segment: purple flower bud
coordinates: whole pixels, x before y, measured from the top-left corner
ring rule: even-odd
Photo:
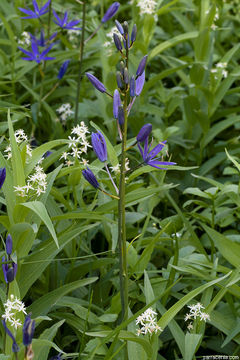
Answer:
[[[58,77],[59,80],[61,80],[65,74],[67,70],[70,60],[66,60],[61,66],[57,77]]]
[[[6,251],[7,255],[11,255],[12,251],[13,244],[11,235],[10,234],[7,236],[6,243]]]
[[[119,118],[118,117],[118,109],[121,105],[121,100],[120,95],[118,90],[117,89],[114,91],[113,100],[113,114],[115,119]]]
[[[6,264],[2,264],[2,268],[5,282],[8,283],[12,282],[16,276],[17,270],[17,264],[13,262],[12,261],[12,266],[11,268],[7,262]],[[4,255],[2,258],[2,263],[4,263],[6,260]]]
[[[25,320],[23,326],[22,332],[23,334],[23,345],[25,346],[29,346],[32,342],[33,337],[35,328],[35,321],[31,319],[31,314],[27,314],[29,315],[26,315]]]
[[[138,96],[141,94],[145,81],[145,71],[143,71],[142,75],[137,78],[136,80],[136,84],[135,95]]]
[[[152,126],[149,122],[148,124],[145,124],[140,130],[136,138],[138,142],[144,142],[151,132],[152,130]]]
[[[115,32],[113,35],[114,42],[116,47],[118,51],[121,51],[122,50],[122,46],[121,41],[117,34]]]
[[[130,48],[130,40],[128,34],[127,36],[128,48]],[[126,41],[127,40],[123,39],[124,48],[126,49]]]
[[[117,84],[120,89],[123,89],[124,87],[122,80],[121,73],[119,72],[117,72],[116,77]]]
[[[129,82],[129,75],[128,70],[126,67],[124,70],[124,80],[125,84],[128,84]]]
[[[87,169],[83,170],[82,173],[84,177],[93,187],[97,189],[98,187],[99,189],[99,184],[95,176],[91,170],[87,167]]]
[[[5,320],[2,320],[2,323],[6,333],[7,333],[12,340],[13,342],[12,347],[12,351],[13,353],[17,353],[20,350],[16,342],[16,340],[14,336],[11,332],[7,327]]]
[[[87,72],[86,75],[91,83],[92,83],[95,88],[101,92],[104,93],[106,92],[106,89],[104,85],[93,75]]]
[[[140,62],[137,70],[136,75],[137,77],[142,75],[143,71],[144,72],[147,60],[148,55],[145,55]]]
[[[136,39],[137,32],[137,28],[136,24],[134,24],[132,29],[131,38],[131,43],[133,43]]]
[[[0,189],[1,189],[5,180],[6,176],[6,168],[4,167],[2,168],[0,168]]]
[[[101,22],[104,23],[111,19],[116,13],[118,11],[120,4],[119,2],[114,2],[107,10],[102,19]]]
[[[115,22],[117,28],[121,35],[125,34],[124,33],[124,31],[122,25],[120,23],[120,21],[119,23],[116,19]]]
[[[105,162],[107,159],[107,148],[105,139],[103,135],[99,130],[97,133],[92,133],[91,138],[92,146],[94,151],[101,162]]]
[[[124,21],[123,25],[123,29],[125,37],[127,34],[128,36],[128,25],[127,21]]]
[[[130,96],[133,97],[135,96],[135,79],[133,75],[130,80]]]
[[[125,118],[124,115],[124,110],[122,106],[119,106],[118,111],[118,121],[121,127],[124,123]]]

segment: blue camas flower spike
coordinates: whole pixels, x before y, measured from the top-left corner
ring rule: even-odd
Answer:
[[[136,138],[138,142],[144,142],[148,137],[152,130],[152,126],[149,122],[148,124],[145,124],[140,130]]]
[[[51,50],[54,45],[53,43],[48,47],[41,53],[39,52],[38,47],[35,41],[32,41],[31,45],[32,47],[32,52],[26,50],[20,47],[18,47],[22,52],[28,56],[29,57],[25,57],[21,58],[24,60],[31,61],[35,61],[39,64],[42,61],[50,60],[54,60],[56,58],[47,56],[48,52]]]
[[[101,20],[102,23],[104,23],[111,19],[116,13],[118,11],[120,4],[119,2],[116,2],[112,3],[110,7],[109,7]]]
[[[153,150],[149,151],[151,146],[151,143],[148,147],[148,139],[147,137],[144,144],[144,148],[143,151],[139,143],[137,144],[143,159],[144,163],[155,168],[166,170],[166,168],[164,167],[159,167],[162,166],[173,165],[177,164],[173,162],[169,162],[159,161],[159,158],[156,158],[156,157],[161,150],[162,150],[165,145],[166,141],[164,141],[153,148]]]
[[[75,26],[82,20],[73,20],[67,23],[68,15],[67,11],[65,12],[63,17],[61,18],[58,16],[54,9],[53,8],[53,13],[56,20],[53,20],[55,24],[62,28],[62,29],[73,30],[81,30],[81,28],[77,28],[73,27]]]
[[[104,93],[106,92],[106,89],[102,82],[99,81],[95,76],[90,73],[87,72],[86,75],[91,83],[92,83],[95,88],[101,92]]]
[[[65,74],[67,70],[68,66],[70,62],[70,60],[66,60],[61,66],[57,77],[58,77],[59,80],[61,80]]]
[[[98,187],[99,189],[99,184],[95,176],[91,170],[87,167],[87,169],[83,170],[82,173],[84,177],[93,187],[97,189]]]
[[[31,314],[27,314],[29,315],[26,315],[25,320],[24,322],[22,331],[23,335],[23,345],[25,346],[29,346],[32,342],[33,337],[35,328],[35,320],[32,320],[31,318]]]
[[[91,138],[92,146],[94,151],[101,162],[105,162],[107,159],[107,148],[105,139],[103,135],[99,130],[97,133],[92,133]]]
[[[13,244],[11,235],[9,233],[6,239],[6,251],[7,255],[11,255],[12,251]]]
[[[12,347],[12,351],[13,353],[17,353],[20,350],[16,342],[16,340],[14,336],[8,328],[6,324],[5,320],[2,320],[2,323],[4,328],[6,332],[12,340],[13,342]]]
[[[21,18],[23,19],[31,19],[38,18],[43,15],[47,13],[48,12],[48,8],[50,4],[51,0],[48,0],[45,5],[44,5],[40,8],[39,8],[36,0],[32,0],[33,8],[34,6],[34,11],[30,10],[31,9],[26,9],[19,7],[18,9],[22,12],[28,15],[29,16],[23,17]]]
[[[141,76],[145,69],[146,64],[148,55],[145,55],[141,60],[138,67],[136,74],[136,78],[137,77]]]
[[[0,189],[1,189],[4,183],[6,176],[6,168],[4,167],[2,168],[0,168]]]

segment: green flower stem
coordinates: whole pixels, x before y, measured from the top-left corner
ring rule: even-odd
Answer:
[[[47,94],[43,97],[41,101],[42,101],[42,102],[46,100],[47,98],[48,97],[54,92],[59,85],[60,83],[60,81],[58,81]]]
[[[83,58],[84,46],[84,41],[85,25],[86,5],[85,1],[83,1],[82,14],[82,33],[80,45],[79,65],[78,70],[78,75],[77,90],[75,106],[75,116],[74,123],[76,127],[78,120],[78,115],[79,99],[81,83],[82,69]]]
[[[120,173],[119,192],[118,215],[118,239],[119,249],[120,271],[120,293],[122,310],[122,314],[121,318],[122,322],[126,321],[128,316],[128,283],[127,260],[126,237],[125,207],[125,172],[126,154],[127,130],[127,121],[128,117],[127,108],[127,89],[124,95],[124,122],[122,132],[122,141],[121,164]],[[126,66],[128,69],[128,49],[126,46]]]
[[[102,26],[102,22],[95,30],[84,42],[85,45],[89,40],[91,40],[101,27]]]

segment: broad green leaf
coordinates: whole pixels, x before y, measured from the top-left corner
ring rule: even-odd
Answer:
[[[38,215],[44,223],[48,229],[53,238],[55,242],[57,247],[59,248],[58,240],[56,235],[54,227],[46,209],[45,205],[42,202],[38,201],[33,201],[31,202],[23,203],[20,205],[27,207]]]
[[[187,334],[185,336],[185,351],[184,360],[192,360],[197,349],[202,338],[202,335],[200,334],[190,334],[188,331]]]
[[[240,172],[240,165],[228,152],[226,148],[225,151],[230,161],[235,165],[239,172]]]

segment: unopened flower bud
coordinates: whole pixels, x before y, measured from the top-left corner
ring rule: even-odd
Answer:
[[[67,70],[70,60],[66,60],[62,65],[60,68],[59,72],[57,76],[59,80],[61,80],[65,74]]]
[[[91,83],[92,83],[95,88],[101,92],[104,93],[106,92],[106,89],[104,85],[93,75],[89,73],[86,73],[86,75]]]
[[[146,64],[148,55],[145,55],[140,62],[137,70],[136,75],[137,77],[142,75],[142,74],[145,69]]]
[[[6,177],[6,168],[4,167],[2,168],[0,168],[0,190],[1,188],[2,187]]]
[[[115,20],[115,23],[117,28],[121,35],[125,34],[124,33],[124,30],[121,24],[119,24],[121,23],[117,21],[119,20]]]
[[[122,76],[124,76],[124,70],[125,66],[123,61],[121,61],[120,64],[120,71]]]
[[[124,70],[124,80],[125,84],[128,84],[129,82],[129,75],[128,70],[126,67]]]
[[[115,32],[113,35],[114,42],[116,47],[118,51],[121,51],[122,50],[122,46],[121,41],[117,34]]]
[[[113,114],[115,119],[119,118],[118,117],[118,109],[121,105],[121,100],[120,95],[118,90],[117,89],[114,91],[113,100]]]
[[[23,326],[22,333],[23,331],[23,345],[25,346],[29,346],[32,342],[33,337],[35,328],[35,320],[32,320],[31,318],[31,314],[27,314],[29,315],[26,315],[25,320]]]
[[[124,123],[124,110],[122,106],[121,105],[118,109],[118,121],[121,127]]]
[[[116,77],[118,87],[122,90],[124,88],[122,80],[122,77],[120,72],[117,72]]]
[[[92,146],[95,153],[101,162],[105,162],[107,159],[107,147],[105,139],[103,135],[99,130],[97,133],[92,133],[91,138]]]
[[[104,23],[112,18],[116,13],[117,12],[120,5],[120,3],[118,2],[114,2],[107,10],[102,19],[101,22]]]
[[[124,34],[125,36],[128,35],[128,25],[127,21],[124,21],[123,26]]]
[[[127,36],[127,40],[123,39],[124,48],[126,49],[126,43],[128,43],[128,48],[130,48],[130,40],[128,34]]]
[[[141,94],[145,81],[145,71],[143,71],[142,75],[137,78],[136,81],[135,95],[138,96]]]
[[[10,234],[7,236],[6,243],[6,251],[7,255],[11,255],[12,251],[13,244],[11,235]]]
[[[133,97],[135,96],[135,80],[133,75],[130,80],[130,96]]]
[[[98,187],[99,189],[99,184],[95,176],[92,171],[88,168],[84,170],[83,169],[82,173],[84,177],[93,187],[97,189]]]
[[[137,28],[136,24],[134,24],[132,29],[131,38],[131,43],[133,43],[136,39],[137,32]]]

